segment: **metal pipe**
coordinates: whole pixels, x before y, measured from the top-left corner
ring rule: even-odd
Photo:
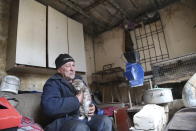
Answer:
[[[150,85],[150,89],[154,88],[152,86],[152,82],[150,77],[149,81]]]
[[[130,92],[131,91],[129,87],[128,89],[128,93],[129,101],[130,109],[132,109],[132,102]]]

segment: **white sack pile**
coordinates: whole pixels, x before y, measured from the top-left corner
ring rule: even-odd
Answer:
[[[136,130],[146,130],[161,131],[163,130],[167,122],[166,115],[164,108],[164,107],[159,106],[154,104],[149,104],[145,106],[139,111],[139,112],[135,114],[133,118],[134,124],[135,131]]]

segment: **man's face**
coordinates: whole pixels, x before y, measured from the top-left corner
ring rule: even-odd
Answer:
[[[58,73],[62,74],[61,75],[69,80],[76,78],[75,77],[75,62],[71,61],[72,62],[68,62],[63,65],[58,69],[57,68]]]

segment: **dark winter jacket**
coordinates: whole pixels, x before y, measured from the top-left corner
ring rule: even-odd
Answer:
[[[59,74],[56,74],[47,80],[47,81],[44,86],[43,91],[41,102],[42,109],[45,115],[49,116],[54,119],[60,118],[64,118],[77,117],[79,113],[79,109],[80,105],[79,101],[75,95],[76,92],[73,86]],[[80,79],[82,78],[78,76],[77,76],[75,77]]]

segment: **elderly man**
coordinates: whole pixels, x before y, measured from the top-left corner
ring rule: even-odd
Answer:
[[[89,121],[87,118],[83,119],[79,119],[79,109],[84,97],[84,93],[80,92],[79,94],[71,83],[76,79],[82,79],[81,77],[76,75],[75,72],[75,62],[73,58],[68,54],[60,54],[56,59],[55,61],[56,67],[58,73],[52,76],[52,77],[48,79],[44,86],[43,91],[41,102],[42,109],[45,114],[53,119],[53,123],[52,121],[47,127],[46,125],[45,131],[111,131],[112,129],[112,123],[110,119],[108,117],[94,114],[95,110],[95,106],[93,105],[89,106],[89,110],[88,114],[91,118]]]

